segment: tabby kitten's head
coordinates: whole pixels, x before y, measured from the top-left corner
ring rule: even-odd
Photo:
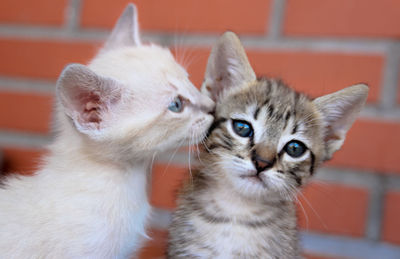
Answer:
[[[133,4],[129,4],[119,19],[110,36],[99,53],[88,65],[74,64],[68,65],[62,73],[58,81],[56,90],[59,104],[58,124],[62,131],[71,136],[79,135],[79,143],[84,142],[86,147],[92,152],[97,152],[102,156],[111,156],[114,160],[121,159],[129,160],[133,157],[147,157],[155,152],[186,144],[192,144],[202,139],[212,121],[212,116],[208,113],[213,110],[214,104],[211,99],[201,94],[191,82],[185,69],[177,63],[170,51],[166,48],[153,44],[142,44],[139,35],[136,9]]]
[[[215,121],[211,128],[206,144],[206,153],[204,159],[211,170],[202,170],[215,182],[231,186],[233,190],[247,197],[276,197],[291,199],[296,192],[297,188],[304,185],[322,162],[331,158],[334,152],[340,148],[348,131],[362,107],[367,97],[368,87],[362,84],[352,86],[313,100],[289,88],[280,81],[269,79],[257,79],[238,38],[234,33],[228,32],[222,36],[214,47],[209,59],[202,90],[216,101]]]

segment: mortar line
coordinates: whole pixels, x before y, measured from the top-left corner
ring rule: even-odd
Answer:
[[[264,50],[272,49],[275,50],[306,50],[316,52],[322,51],[337,52],[347,52],[354,55],[358,53],[369,54],[385,53],[389,47],[400,44],[393,40],[389,39],[365,39],[361,38],[353,39],[329,38],[300,38],[288,37],[275,39],[262,36],[241,35],[242,41],[246,47]],[[55,39],[64,40],[95,41],[104,40],[110,31],[104,29],[88,28],[70,31],[65,28],[60,28],[47,26],[40,26],[0,25],[0,37],[9,37],[27,39]],[[219,35],[215,34],[203,34],[193,33],[191,34],[182,36],[182,40],[186,46],[193,47],[209,47],[213,45],[217,39]],[[142,38],[157,39],[162,39],[174,37],[173,34],[162,32],[147,32],[142,34]],[[166,42],[173,43],[167,40]]]
[[[327,167],[323,167],[318,170],[316,174],[312,179],[341,184],[355,187],[359,187],[373,189],[377,183],[383,181],[384,185],[383,184],[384,191],[391,190],[400,190],[400,174],[393,172],[379,172],[371,170],[352,169],[346,168]]]
[[[48,80],[40,80],[32,78],[27,79],[25,78],[15,78],[3,76],[0,76],[0,90],[10,91],[15,92],[29,93],[42,94],[50,94],[50,95],[54,94],[55,84],[55,80],[52,82]]]
[[[172,212],[168,210],[161,208],[153,207],[152,210],[151,216],[149,222],[149,226],[151,226],[153,228],[160,229],[164,229],[164,230],[168,229],[172,219]]]
[[[268,28],[268,38],[273,39],[277,39],[281,37],[284,18],[285,9],[286,5],[286,0],[273,0],[271,6],[269,23]]]
[[[389,110],[396,107],[397,101],[398,76],[400,69],[400,47],[398,44],[394,44],[389,47],[387,52],[385,61],[383,69],[383,74],[382,78],[383,80],[381,84],[382,85],[380,97],[380,107],[384,110]]]
[[[82,4],[81,0],[68,0],[67,6],[65,10],[64,19],[64,28],[68,31],[75,31],[79,28],[81,12],[81,8]]]
[[[400,247],[398,246],[382,242],[376,242],[368,240],[343,236],[325,235],[309,232],[301,231],[301,240],[302,246],[306,253],[324,254],[328,256],[330,255],[336,257],[352,258],[375,259],[377,258],[394,259],[400,258]]]
[[[385,193],[385,189],[387,177],[380,175],[378,175],[376,183],[369,189],[369,199],[367,211],[367,216],[365,234],[368,239],[376,242],[380,241],[383,215],[383,206]]]
[[[13,132],[4,130],[0,130],[0,147],[3,146],[7,146],[23,148],[36,148],[41,149],[46,148],[48,144],[50,144],[51,141],[53,137],[49,134],[45,135],[43,134],[39,134],[24,132]]]
[[[400,121],[400,107],[396,105],[395,106],[390,108],[391,109],[385,109],[382,107],[375,107],[371,105],[367,104],[363,109],[360,114],[360,118],[365,119],[370,119],[379,121],[384,122],[392,122],[399,123]]]

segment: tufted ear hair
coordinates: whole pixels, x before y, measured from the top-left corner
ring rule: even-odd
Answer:
[[[103,50],[107,50],[119,47],[130,46],[137,46],[141,45],[139,33],[138,17],[137,12],[136,6],[130,2],[127,6],[122,14],[119,18],[104,46]]]
[[[209,57],[203,85],[201,91],[210,97],[216,102],[224,91],[230,88],[243,85],[245,83],[251,82],[256,80],[256,76],[249,62],[244,49],[239,39],[235,33],[231,32],[225,32],[218,40],[214,46]]]
[[[105,128],[109,125],[115,110],[121,104],[123,96],[123,89],[120,84],[113,79],[98,75],[87,67],[79,64],[70,64],[64,69],[57,82],[56,89],[56,93],[64,112],[73,122],[78,131],[89,135]]]
[[[333,153],[340,149],[345,139],[346,134],[356,119],[367,98],[369,89],[367,85],[363,84],[358,84],[315,99],[313,102],[321,114],[323,122],[325,147],[326,152],[324,160],[328,160],[332,157]]]

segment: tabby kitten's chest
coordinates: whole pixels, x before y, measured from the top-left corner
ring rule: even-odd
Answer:
[[[195,199],[188,198],[184,201],[176,213],[180,218],[176,218],[172,225],[171,234],[173,246],[170,246],[170,258],[274,258],[296,258],[297,250],[297,236],[295,214],[295,209],[292,203],[278,202],[273,204],[261,206],[258,208],[243,206],[243,210],[237,214],[233,213],[229,205],[222,207],[218,206],[214,201],[208,202],[208,205],[202,204],[206,199],[199,193],[195,194]],[[214,199],[223,198],[210,193],[210,200]]]

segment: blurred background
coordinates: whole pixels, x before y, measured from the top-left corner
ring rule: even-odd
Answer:
[[[259,76],[279,77],[296,89],[314,97],[332,92],[359,82],[367,83],[370,87],[368,102],[359,119],[350,131],[343,147],[316,175],[313,182],[299,195],[299,222],[304,252],[307,258],[400,258],[400,93],[399,88],[400,58],[400,1],[395,0],[144,0],[137,0],[143,42],[155,42],[171,48],[180,60],[185,60],[192,80],[198,87],[201,83],[207,58],[211,47],[222,32],[231,30],[239,34],[248,53],[250,61]],[[54,84],[63,67],[70,62],[87,63],[101,46],[117,18],[129,1],[121,0],[0,0],[0,147],[3,171],[30,175],[37,167],[38,158],[45,153],[45,147],[51,140],[51,127]],[[155,217],[150,234],[153,238],[142,251],[141,258],[155,258],[162,255],[165,247],[166,230],[171,212],[175,206],[175,194],[181,183],[188,175],[188,161],[187,150],[181,150],[173,157],[161,156],[155,167],[151,200],[156,209]]]

